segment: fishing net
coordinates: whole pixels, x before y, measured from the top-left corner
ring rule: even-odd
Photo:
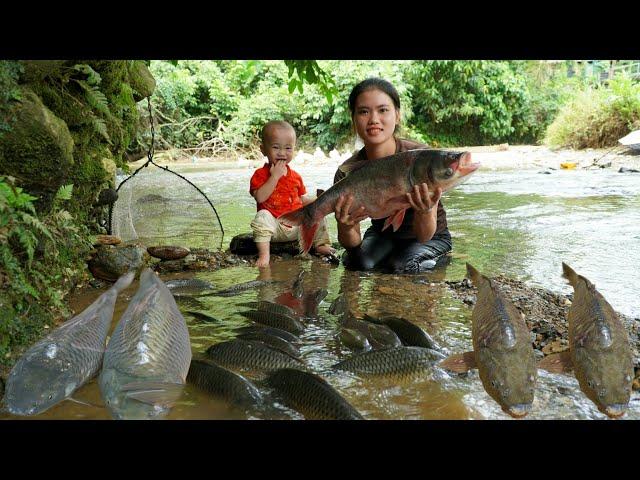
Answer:
[[[109,233],[118,237],[124,242],[136,240],[148,246],[164,245],[181,246],[191,248],[221,249],[224,235],[223,227],[215,207],[205,193],[188,179],[166,167],[156,164],[153,160],[154,131],[150,102],[148,98],[152,138],[147,162],[129,176],[117,178],[117,199],[109,207]]]

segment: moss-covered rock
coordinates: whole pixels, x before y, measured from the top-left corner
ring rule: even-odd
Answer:
[[[22,86],[20,90],[21,100],[11,108],[16,119],[11,128],[3,137],[0,143],[0,172],[16,177],[24,188],[31,193],[49,198],[67,181],[74,162],[73,152],[74,146],[73,139],[65,122],[59,118],[44,105],[39,97],[30,88]]]
[[[143,61],[132,61],[129,66],[129,83],[133,89],[133,97],[137,103],[138,102],[152,95],[156,86],[155,80],[150,71]]]

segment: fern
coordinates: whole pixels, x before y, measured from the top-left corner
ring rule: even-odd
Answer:
[[[70,185],[65,185],[60,187],[57,192],[55,196],[55,199],[60,200],[67,200],[71,199],[73,190],[73,184],[68,184]]]
[[[104,139],[110,144],[111,140],[108,134],[107,126],[104,120],[92,114],[91,117],[92,124],[97,132],[101,134]]]
[[[91,86],[86,82],[82,80],[74,80],[85,90],[85,97],[90,106],[101,113],[106,115],[110,115],[107,97],[99,90],[97,86]]]
[[[89,85],[99,85],[101,82],[101,77],[98,72],[96,72],[93,68],[86,64],[77,64],[72,67],[75,70],[87,75],[87,80],[86,80]]]

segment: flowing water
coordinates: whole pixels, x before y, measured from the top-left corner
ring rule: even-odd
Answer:
[[[198,297],[199,305],[184,299],[178,302],[188,324],[194,357],[199,356],[209,345],[235,337],[235,328],[251,323],[238,312],[249,309],[239,304],[262,299],[286,304],[307,315],[301,350],[303,361],[338,390],[366,419],[510,419],[483,389],[476,370],[464,376],[450,376],[437,369],[403,384],[359,378],[331,370],[331,365],[353,354],[335,339],[338,317],[327,313],[328,306],[340,291],[345,292],[351,310],[358,315],[394,314],[411,320],[430,334],[448,354],[471,350],[471,307],[453,298],[442,281],[463,279],[466,260],[488,275],[502,274],[564,294],[572,292],[560,274],[562,260],[592,281],[618,312],[640,319],[640,302],[634,291],[640,280],[640,174],[621,174],[611,171],[555,171],[549,176],[534,170],[479,170],[465,183],[443,197],[454,245],[450,263],[431,272],[413,276],[354,272],[313,259],[285,259],[272,262],[271,271],[259,273],[255,267],[239,266],[212,272],[166,275],[163,279],[194,277],[212,282],[219,289],[250,280],[270,278],[277,281],[230,297]],[[252,169],[222,171],[192,168],[181,172],[210,197],[225,225],[225,249],[234,235],[247,232],[256,207],[247,190]],[[576,378],[539,371],[534,404],[528,419],[606,419],[580,391]],[[180,401],[166,418],[174,419],[211,419],[244,418],[188,384]],[[109,419],[95,379],[73,396],[94,406],[66,401],[33,418]],[[298,168],[310,192],[331,186],[335,165]],[[330,293],[318,304],[294,298],[291,286],[301,269],[307,272],[303,286],[307,293],[323,287]],[[120,296],[114,318],[114,327],[137,287],[137,282]],[[90,304],[101,292],[94,291],[72,298],[76,313]],[[640,419],[640,395],[634,391],[625,419]],[[188,209],[167,207],[164,211],[164,225],[171,225],[170,219],[189,215]],[[276,404],[272,418],[302,419],[302,415]],[[194,309],[215,317],[219,322],[203,322],[186,313]],[[327,221],[333,241],[336,237],[335,221],[330,217]],[[146,193],[157,190],[162,177]],[[18,418],[3,413],[1,418]],[[247,418],[266,418],[258,414]],[[211,249],[219,239],[212,239]]]

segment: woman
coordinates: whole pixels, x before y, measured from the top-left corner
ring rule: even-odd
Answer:
[[[389,268],[396,273],[416,273],[434,266],[437,258],[451,250],[452,246],[450,233],[447,228],[446,213],[440,201],[441,189],[429,193],[428,184],[422,183],[405,195],[412,208],[408,209],[400,228],[394,232],[390,229],[382,231],[385,219],[372,220],[372,226],[361,236],[359,222],[368,217],[364,206],[349,215],[353,197],[341,197],[335,206],[335,216],[338,223],[338,240],[346,250],[344,261],[346,267],[355,270],[369,270],[375,268]],[[400,99],[398,93],[391,83],[383,79],[371,78],[361,82],[354,87],[349,97],[349,105],[355,130],[365,144],[360,151],[340,165],[334,177],[334,184],[351,172],[370,161],[412,149],[427,148],[426,145],[395,137],[396,128],[400,123]]]

